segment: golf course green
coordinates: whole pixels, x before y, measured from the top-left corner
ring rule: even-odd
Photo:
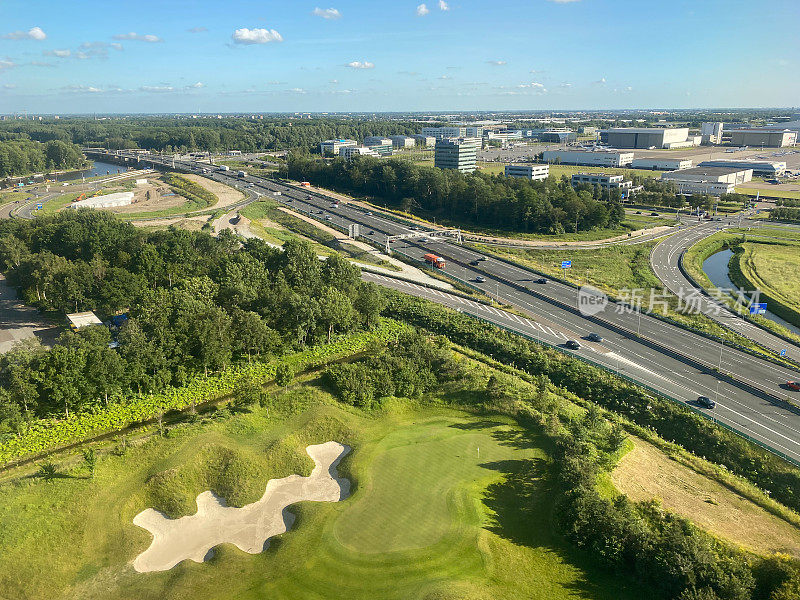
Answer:
[[[453,409],[391,399],[380,411],[366,412],[343,406],[317,387],[302,384],[284,394],[285,414],[259,408],[173,429],[165,439],[157,436],[118,455],[103,455],[92,479],[79,462],[50,483],[32,477],[0,485],[0,534],[5,552],[0,558],[0,598],[164,598],[407,599],[574,598],[621,599],[642,597],[584,559],[555,534],[547,477],[548,460],[538,438],[506,417],[478,417]],[[194,497],[211,488],[238,507],[260,498],[268,479],[293,473],[308,474],[312,466],[304,446],[333,440],[349,444],[354,449],[339,465],[339,474],[352,480],[352,495],[341,502],[301,503],[289,509],[298,517],[287,533],[272,539],[267,551],[249,555],[228,544],[217,548],[212,559],[202,563],[186,561],[165,572],[136,573],[130,564],[149,544],[149,533],[131,523],[135,514],[150,506],[176,516],[195,513]]]

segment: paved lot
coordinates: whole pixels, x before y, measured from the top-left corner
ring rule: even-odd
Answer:
[[[27,338],[36,337],[46,345],[51,345],[62,329],[42,319],[37,310],[23,305],[16,298],[15,290],[6,284],[5,278],[0,274],[0,353],[4,353],[11,349],[16,343]]]

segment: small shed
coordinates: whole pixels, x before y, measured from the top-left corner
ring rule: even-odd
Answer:
[[[91,311],[86,312],[67,314],[66,318],[71,330],[76,331],[82,328],[93,325],[103,325],[102,321]]]

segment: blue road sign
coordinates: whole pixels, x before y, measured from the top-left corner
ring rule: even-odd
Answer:
[[[782,349],[780,352],[780,356],[783,357],[787,356],[786,355],[786,349]]]
[[[750,306],[750,314],[765,314],[767,309],[767,303],[755,303]]]
[[[572,264],[571,260],[565,260],[561,262],[561,268],[564,269],[571,268]]]
[[[37,210],[39,210],[43,208],[43,204],[42,203],[38,203],[36,206]]]

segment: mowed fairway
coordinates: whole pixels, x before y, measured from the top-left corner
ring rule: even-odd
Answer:
[[[547,491],[547,456],[536,437],[505,417],[478,418],[450,408],[432,408],[394,400],[381,412],[368,414],[341,406],[319,388],[302,386],[283,396],[292,413],[267,417],[263,408],[200,425],[191,425],[165,439],[156,439],[121,456],[103,457],[93,481],[80,468],[49,484],[33,479],[0,486],[0,598],[278,599],[485,600],[500,598],[623,600],[642,597],[642,590],[631,590],[569,547],[553,529],[553,495]],[[251,556],[228,544],[218,547],[213,558],[204,564],[186,561],[165,572],[135,573],[130,562],[149,545],[149,534],[131,523],[135,513],[160,502],[177,514],[192,514],[194,497],[213,481],[229,486],[242,505],[261,496],[267,478],[308,470],[302,448],[331,439],[352,445],[353,451],[340,465],[339,473],[353,482],[352,496],[338,503],[302,503],[289,508],[298,518],[288,532],[273,539],[267,551]],[[247,485],[231,481],[233,472],[251,480]]]

